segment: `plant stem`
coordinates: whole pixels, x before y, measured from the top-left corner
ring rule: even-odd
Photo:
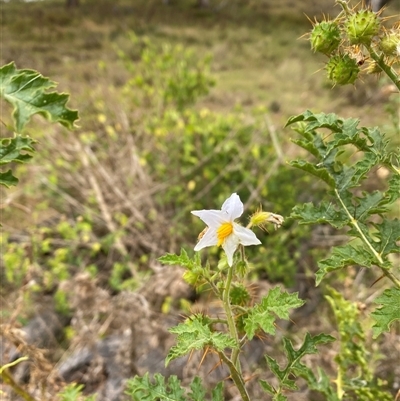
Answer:
[[[241,373],[240,359],[238,358],[240,349],[239,348],[239,340],[234,319],[230,302],[230,290],[233,274],[234,266],[228,268],[228,275],[226,281],[222,299],[224,309],[227,319],[228,326],[231,337],[235,340],[236,346],[232,351],[232,358],[231,356],[232,361],[235,366],[240,375]]]
[[[384,262],[381,256],[374,248],[370,242],[366,237],[360,227],[357,221],[351,214],[342,200],[340,195],[337,189],[335,189],[335,193],[338,199],[350,220],[350,224],[352,224],[358,232],[360,236],[363,241],[367,246],[378,262],[377,265],[381,270],[384,275],[388,278],[400,289],[400,282],[391,272],[384,268],[383,269]]]
[[[222,352],[218,353],[223,362],[227,365],[230,371],[231,377],[239,391],[243,401],[250,401],[250,398],[246,389],[245,386],[243,378],[241,374],[236,368],[235,364]]]
[[[376,63],[384,73],[385,73],[398,89],[400,92],[400,80],[399,76],[393,68],[385,63],[383,56],[384,55],[380,55],[371,47],[373,46],[366,46],[367,49],[371,57]]]
[[[352,12],[353,11],[349,8],[348,3],[346,0],[336,0],[336,3],[340,5],[341,6],[343,10],[346,15],[350,15]]]
[[[0,373],[0,375],[3,381],[7,384],[11,386],[15,393],[22,397],[24,400],[29,401],[36,401],[35,399],[15,382],[12,376],[8,371],[7,369],[2,369]]]

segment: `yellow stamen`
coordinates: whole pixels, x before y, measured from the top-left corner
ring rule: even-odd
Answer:
[[[218,241],[217,246],[218,246],[222,245],[227,237],[232,234],[233,230],[233,224],[229,222],[228,222],[221,224],[221,225],[217,230],[217,235]]]

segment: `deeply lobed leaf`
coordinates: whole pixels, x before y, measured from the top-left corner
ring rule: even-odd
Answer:
[[[128,379],[126,394],[130,395],[134,401],[204,401],[211,398],[206,397],[206,390],[204,387],[200,378],[196,376],[190,385],[191,391],[188,392],[181,384],[180,380],[174,374],[167,379],[160,374],[155,374],[152,380],[147,372],[143,377],[136,376],[132,379]],[[223,383],[221,382],[212,390],[211,401],[223,401]]]
[[[269,384],[265,382],[261,383],[262,388],[267,392],[274,395],[274,399],[278,400],[283,391],[292,390],[297,390],[297,386],[294,378],[300,376],[305,378],[309,377],[311,381],[316,379],[311,370],[300,362],[303,357],[308,354],[314,354],[318,352],[316,346],[329,343],[335,340],[332,336],[328,335],[322,333],[313,337],[307,332],[303,343],[298,350],[295,350],[290,340],[284,338],[284,347],[287,358],[287,364],[282,370],[276,360],[268,356],[265,356],[268,365],[272,373],[277,377],[280,386],[273,387]]]
[[[12,138],[7,138],[0,140],[0,166],[13,162],[24,163],[28,162],[32,157],[31,153],[35,151],[33,145],[36,141],[27,136],[28,137],[23,137],[20,135],[16,135]],[[0,185],[5,185],[3,186],[9,187],[18,183],[18,179],[13,175],[11,169],[6,172],[0,172]]]
[[[371,313],[376,322],[373,327],[374,338],[378,337],[382,333],[390,330],[390,327],[393,322],[400,319],[400,289],[395,287],[383,291],[383,294],[376,298],[374,302],[382,306]]]
[[[43,76],[36,71],[27,69],[21,70],[16,69],[14,61],[0,68],[0,97],[2,97],[14,107],[13,115],[16,130],[19,134],[34,114],[40,114],[52,122],[58,122],[71,130],[78,117],[77,111],[66,108],[66,104],[69,98],[68,94],[60,94],[56,92],[46,93],[47,90],[55,87],[56,83]]]
[[[400,222],[398,219],[390,220],[385,219],[379,224],[373,224],[377,231],[374,235],[380,240],[373,243],[375,248],[379,253],[381,257],[385,257],[391,253],[400,253],[400,248],[398,245],[398,241],[400,238]]]
[[[305,224],[328,223],[334,227],[338,229],[342,228],[348,224],[349,219],[346,213],[342,210],[338,211],[335,205],[331,202],[321,202],[317,207],[311,203],[307,203],[299,206],[299,205],[294,207],[290,216],[292,218],[299,220],[300,224]]]
[[[335,247],[332,252],[330,257],[326,259],[319,261],[318,264],[319,269],[316,273],[316,285],[319,285],[322,280],[326,275],[327,273],[341,269],[349,265],[358,265],[364,267],[370,267],[375,263],[374,256],[370,253],[364,248],[360,246],[356,247],[348,244],[347,245]]]
[[[5,172],[0,172],[0,184],[9,188],[9,187],[17,185],[18,181],[18,179],[13,175],[11,170],[9,170]]]
[[[31,153],[35,151],[32,145],[37,142],[27,136],[23,137],[20,135],[15,135],[14,138],[7,138],[0,140],[0,165],[6,164],[11,162],[15,162],[24,163],[32,158]]]
[[[270,290],[267,296],[263,298],[259,304],[254,305],[244,320],[244,329],[250,341],[254,336],[257,330],[261,329],[265,332],[271,334],[275,334],[275,327],[274,323],[277,317],[283,319],[289,319],[289,310],[303,305],[304,301],[298,298],[298,293],[288,293],[284,291],[281,291],[280,287],[275,287],[274,289]]]
[[[183,323],[169,329],[170,332],[178,335],[176,345],[171,348],[167,356],[165,363],[167,366],[172,360],[185,355],[189,353],[193,350],[199,350],[208,347],[215,349],[217,351],[222,351],[226,348],[236,348],[237,345],[234,339],[223,333],[217,332],[213,332],[210,328],[209,323],[207,318],[200,314],[198,315],[194,315],[189,318]]]

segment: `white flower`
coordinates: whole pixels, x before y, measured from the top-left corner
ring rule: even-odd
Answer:
[[[256,236],[253,231],[234,222],[234,220],[240,217],[243,212],[243,204],[237,194],[233,193],[223,204],[221,210],[206,210],[192,211],[191,213],[200,218],[209,227],[200,234],[200,239],[194,249],[196,252],[208,246],[222,246],[227,256],[229,266],[233,265],[233,255],[239,244],[245,246],[262,244]]]

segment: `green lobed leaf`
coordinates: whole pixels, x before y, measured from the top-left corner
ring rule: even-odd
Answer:
[[[191,393],[190,391],[188,395],[192,401],[204,401],[207,399],[206,394],[206,390],[203,385],[201,378],[196,376],[190,385]],[[211,401],[223,401],[223,382],[219,382],[212,390],[212,396]]]
[[[0,185],[2,185],[8,188],[11,186],[13,186],[17,185],[18,181],[18,179],[13,175],[11,170],[9,170],[5,172],[0,172]]]
[[[170,332],[178,335],[176,345],[171,348],[168,354],[165,362],[166,366],[174,359],[185,355],[189,353],[193,350],[199,350],[208,347],[215,349],[217,351],[222,351],[226,348],[236,348],[237,345],[234,339],[223,333],[211,331],[207,318],[200,314],[189,317],[184,323],[182,323],[169,329]]]
[[[316,177],[320,178],[322,180],[326,183],[333,189],[335,185],[335,181],[325,168],[321,166],[317,166],[311,163],[304,160],[295,160],[288,163],[290,164],[290,165],[297,168],[309,173]]]
[[[361,136],[362,130],[357,128],[360,120],[354,119],[347,119],[342,121],[343,123],[339,131],[334,134],[333,140],[328,143],[327,148],[327,153],[331,152],[335,148],[345,145],[350,144],[356,145],[360,149],[367,150],[367,139],[362,137]]]
[[[322,280],[326,275],[328,273],[333,271],[338,270],[350,265],[357,265],[365,267],[371,267],[375,263],[375,259],[373,255],[368,252],[365,248],[359,246],[355,247],[348,244],[347,245],[335,247],[332,252],[330,257],[326,259],[319,261],[318,264],[319,269],[316,273],[316,285],[319,285]]]
[[[350,119],[343,120],[343,124],[339,132],[335,133],[332,140],[327,144],[327,152],[329,153],[332,149],[349,144],[356,146],[361,151],[373,154],[379,159],[384,158],[387,145],[389,141],[384,136],[377,127],[369,128],[364,127],[358,128],[359,120],[350,118]]]
[[[199,259],[195,256],[193,259],[189,257],[186,251],[182,247],[180,255],[173,254],[169,253],[165,255],[158,258],[159,261],[164,264],[169,265],[178,265],[183,267],[192,268],[199,266]]]
[[[335,338],[329,335],[322,333],[312,337],[310,333],[306,333],[306,335],[303,343],[297,351],[294,349],[292,344],[290,340],[286,338],[283,338],[285,352],[288,358],[289,363],[294,367],[299,362],[301,358],[308,354],[314,354],[318,353],[317,345],[323,345],[335,341]]]
[[[327,147],[322,136],[318,132],[313,130],[309,130],[307,125],[302,124],[294,129],[303,137],[299,139],[292,139],[292,142],[303,148],[308,151],[313,155],[320,161],[324,160],[327,155]],[[332,155],[334,155],[338,152],[332,152]]]
[[[313,164],[300,159],[290,163],[294,166],[301,169],[325,181],[330,187],[334,187],[340,192],[358,186],[373,166],[382,161],[388,162],[388,156],[386,151],[387,141],[377,128],[357,128],[359,120],[349,119],[344,120],[333,114],[327,114],[321,113],[317,114],[307,111],[301,115],[290,118],[287,125],[297,122],[303,122],[295,129],[303,137],[292,141],[307,150],[317,158],[317,163]],[[343,152],[345,146],[350,144],[354,146],[363,152],[363,157],[352,166],[347,166],[341,163],[339,157]],[[326,135],[324,139],[318,132],[319,128],[329,128],[334,135]]]
[[[399,197],[400,189],[400,175],[394,175],[389,179],[388,184],[388,188],[384,195],[384,197],[380,203],[383,206],[390,205],[397,201]]]
[[[294,391],[298,389],[298,388],[294,380],[288,378],[289,375],[287,373],[288,367],[285,367],[287,368],[281,370],[276,360],[267,355],[265,356],[268,366],[273,374],[278,378],[279,382],[279,384],[278,391],[274,392],[277,394],[280,394],[280,389],[286,389]]]
[[[310,140],[309,136],[311,135],[310,133],[306,133],[300,132],[300,130],[297,131],[307,139],[292,139],[292,142],[299,146],[303,148],[319,159],[320,157],[320,149],[312,138]]]
[[[336,115],[332,113],[329,114],[321,113],[314,114],[314,113],[308,110],[303,113],[299,115],[291,117],[288,121],[285,126],[286,127],[294,123],[303,121],[308,122],[307,127],[307,131],[311,131],[320,128],[328,128],[335,132],[340,131],[343,124],[343,120]]]
[[[363,197],[356,197],[357,202],[357,206],[354,210],[354,218],[359,221],[366,221],[371,215],[375,214],[379,214],[387,211],[387,208],[383,205],[382,201],[384,198],[384,194],[379,191],[374,191],[370,193],[363,193]]]
[[[283,319],[289,319],[289,310],[303,305],[304,301],[298,298],[298,293],[288,293],[284,291],[281,291],[280,287],[276,287],[269,291],[267,296],[262,298],[261,302],[253,307],[245,318],[244,321],[244,329],[250,341],[254,336],[257,330],[261,329],[265,332],[271,334],[275,334],[275,328],[274,323],[277,317]]]
[[[290,217],[299,220],[299,224],[305,224],[328,223],[334,227],[338,229],[342,228],[348,224],[349,220],[348,216],[345,212],[341,210],[338,212],[335,206],[332,202],[322,202],[317,206],[311,203],[306,203],[302,205],[296,205],[292,210]]]
[[[201,401],[205,400],[206,392],[202,384],[202,379],[197,376],[196,376],[190,386],[191,391],[189,394],[193,400],[194,401]]]
[[[382,160],[386,158],[387,147],[389,140],[385,138],[385,135],[381,133],[378,127],[362,127],[361,129],[364,134],[368,139],[370,143],[369,149],[371,153],[372,152]]]
[[[333,177],[338,191],[341,192],[350,188],[356,187],[360,185],[361,181],[365,179],[367,175],[371,168],[377,164],[378,160],[374,154],[366,153],[363,159],[359,161],[353,165],[349,167],[344,165],[336,174],[331,172],[330,172]]]
[[[340,401],[335,388],[332,386],[331,379],[327,375],[322,369],[318,368],[318,380],[311,370],[312,369],[307,368],[306,372],[298,372],[299,376],[303,377],[306,381],[310,390],[318,391],[324,395],[326,401]]]
[[[221,382],[216,385],[216,386],[212,391],[212,401],[224,401],[224,387],[223,382]]]
[[[28,153],[33,153],[35,150],[32,145],[37,142],[27,136],[16,135],[12,138],[5,138],[0,140],[0,166],[12,162],[25,163],[31,159],[32,155]]]
[[[387,289],[377,298],[376,298],[374,302],[381,305],[381,306],[371,313],[373,317],[376,322],[373,327],[374,338],[378,337],[382,333],[386,331],[390,331],[390,327],[393,322],[400,319],[400,289],[395,287]]]
[[[400,248],[397,243],[400,238],[400,222],[398,219],[390,220],[385,219],[379,224],[373,224],[377,231],[374,236],[378,237],[379,241],[373,242],[373,246],[379,253],[383,257],[384,257],[391,253],[400,253]]]
[[[268,393],[272,395],[275,394],[276,391],[273,386],[268,383],[267,381],[263,380],[259,380],[259,382],[263,390]]]
[[[184,394],[184,389],[180,386],[180,382],[176,376],[170,376],[166,383],[164,377],[160,374],[155,374],[153,380],[150,380],[148,372],[142,377],[136,376],[132,379],[128,380],[126,394],[130,395],[135,401],[186,401]]]
[[[204,283],[203,276],[208,269],[204,269],[201,264],[200,253],[195,253],[194,257],[190,258],[185,250],[181,249],[181,255],[171,254],[167,254],[163,256],[158,259],[161,263],[168,265],[177,265],[187,268],[183,275],[183,279],[189,284],[196,287]]]
[[[36,71],[27,69],[21,70],[16,69],[14,61],[0,68],[0,97],[2,97],[14,107],[13,116],[15,123],[15,128],[17,132],[21,132],[24,127],[34,114],[40,114],[52,122],[57,122],[70,129],[74,128],[74,123],[78,118],[78,112],[65,107],[69,98],[68,94],[53,92],[47,93],[46,90],[56,87],[56,83],[43,76]]]
[[[316,346],[319,345],[323,345],[335,341],[335,338],[329,335],[322,333],[313,337],[307,332],[303,343],[297,351],[294,348],[290,340],[284,337],[283,340],[285,353],[288,359],[288,364],[284,372],[286,376],[290,372],[295,373],[295,375],[302,375],[303,378],[308,372],[309,368],[304,365],[300,361],[305,355],[310,354],[314,354],[318,353]]]
[[[269,385],[264,383],[263,388],[266,392],[272,393],[276,396],[280,394],[284,390],[297,390],[297,386],[294,380],[292,379],[298,376],[305,377],[314,377],[309,368],[308,368],[300,362],[303,357],[308,354],[314,354],[318,352],[316,346],[329,343],[335,340],[332,336],[328,335],[322,333],[313,337],[307,332],[303,343],[298,350],[295,350],[290,340],[283,338],[285,352],[288,361],[285,368],[281,369],[275,359],[272,358],[267,355],[265,357],[268,365],[271,371],[277,378],[279,382],[279,388],[274,388]]]

